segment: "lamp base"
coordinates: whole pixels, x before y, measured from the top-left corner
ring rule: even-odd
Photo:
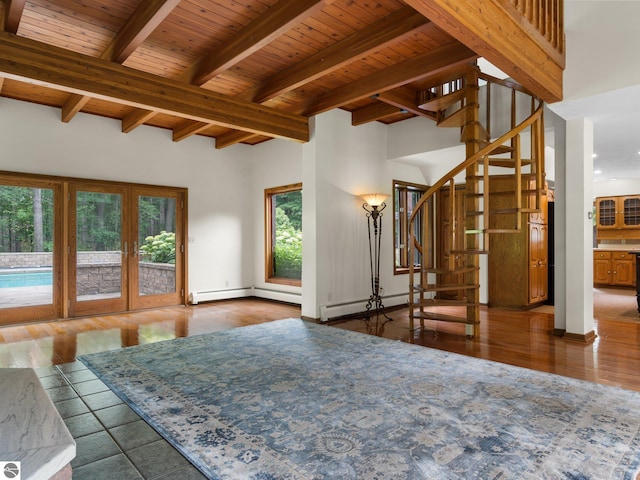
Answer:
[[[366,306],[367,313],[364,319],[366,327],[367,333],[377,336],[382,336],[387,323],[394,320],[385,314],[384,310],[384,306],[382,303],[382,298],[378,295],[372,294],[369,299]]]

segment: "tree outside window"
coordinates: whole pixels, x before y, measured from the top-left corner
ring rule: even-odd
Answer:
[[[266,228],[266,282],[301,286],[302,267],[302,184],[295,184],[265,190]]]
[[[410,239],[409,220],[413,212],[415,206],[427,190],[429,186],[399,181],[394,180],[393,184],[394,198],[393,196],[394,214],[394,274],[401,274],[408,273],[409,269],[409,243]],[[425,222],[430,221],[424,217],[424,208],[417,216],[413,231],[418,242],[422,244],[424,235],[430,235],[431,230]],[[433,242],[429,236],[429,252],[424,258],[431,259],[432,246]],[[432,201],[429,199],[427,208],[429,212],[429,219],[433,218],[432,211]],[[416,252],[416,258],[414,258],[414,267],[421,267]]]

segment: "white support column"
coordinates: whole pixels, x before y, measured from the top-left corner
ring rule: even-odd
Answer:
[[[310,141],[303,145],[303,158],[302,162],[303,168],[303,200],[302,205],[303,213],[302,217],[303,221],[304,243],[302,269],[302,295],[301,314],[304,319],[315,320],[320,318],[318,303],[317,250],[318,246],[317,215],[318,180],[317,171],[317,140],[315,132],[315,116],[309,119],[311,134]]]
[[[593,125],[588,119],[578,118],[566,122],[566,215],[565,219],[566,253],[566,337],[587,341],[594,339],[593,302],[593,230],[592,224],[593,186]]]

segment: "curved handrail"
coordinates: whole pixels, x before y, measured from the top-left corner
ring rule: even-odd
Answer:
[[[494,141],[484,147],[451,170],[427,190],[421,197],[417,204],[414,206],[412,215],[409,219],[409,223],[413,222],[415,217],[426,201],[430,198],[446,183],[452,178],[468,168],[481,159],[526,129],[542,116],[544,104],[540,103],[539,107],[532,113],[533,114],[518,125]]]

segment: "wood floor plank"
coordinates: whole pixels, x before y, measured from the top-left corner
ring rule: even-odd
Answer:
[[[413,343],[419,345],[604,384],[640,391],[640,319],[627,321],[595,319],[597,338],[591,345],[570,340],[553,335],[553,314],[535,311],[515,311],[483,308],[481,312],[480,335],[472,339],[464,336],[464,326],[426,321],[426,330],[413,332]],[[300,317],[300,306],[256,299],[240,299],[208,303],[187,307],[174,307],[119,314],[4,327],[0,328],[0,367],[42,367],[73,361],[77,355],[127,346],[205,333],[292,317]],[[388,312],[393,321],[387,324],[384,333],[385,337],[406,342],[410,341],[408,309],[403,308]],[[362,319],[330,321],[330,327],[365,332],[367,327]]]

